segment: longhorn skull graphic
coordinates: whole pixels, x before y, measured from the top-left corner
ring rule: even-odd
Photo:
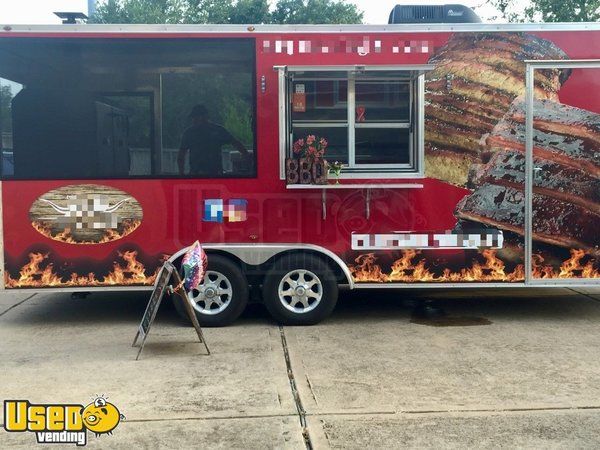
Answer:
[[[113,214],[124,204],[131,199],[126,197],[110,207],[109,201],[105,196],[97,195],[87,195],[84,197],[77,197],[69,201],[68,206],[61,206],[52,201],[42,198],[40,200],[48,204],[58,213],[63,215],[56,221],[66,226],[75,226],[75,229],[104,229],[109,228],[116,229],[119,224],[119,218],[117,214]]]

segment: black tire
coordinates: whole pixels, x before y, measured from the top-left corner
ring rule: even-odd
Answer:
[[[247,280],[244,274],[236,263],[225,257],[218,255],[208,255],[208,262],[207,273],[201,286],[204,287],[209,279],[215,279],[214,273],[218,273],[225,277],[231,288],[231,293],[229,304],[220,312],[212,314],[207,314],[201,310],[206,310],[207,302],[201,299],[200,291],[194,291],[188,294],[191,299],[200,299],[197,304],[198,306],[195,311],[197,319],[201,326],[210,327],[220,327],[229,325],[235,321],[241,314],[244,310],[247,304],[249,295],[249,289]],[[173,301],[176,311],[187,323],[191,324],[187,313],[182,302],[184,301],[177,295],[173,295]],[[226,286],[226,282],[221,282],[221,285]],[[220,296],[221,300],[227,296]]]
[[[263,296],[264,304],[275,320],[284,325],[312,325],[318,323],[328,317],[334,309],[338,298],[338,284],[334,273],[329,265],[319,257],[308,254],[292,254],[283,256],[276,261],[265,277],[263,288]],[[285,280],[299,281],[294,270],[298,275],[304,271],[302,278],[306,282],[304,291],[310,290],[314,293],[301,296],[284,295],[280,298],[279,291],[281,283],[282,292],[293,290],[291,285]],[[317,283],[307,288],[314,279],[310,273],[317,277]],[[313,297],[321,293],[318,301]],[[300,303],[302,301],[308,302],[308,307],[304,304]]]

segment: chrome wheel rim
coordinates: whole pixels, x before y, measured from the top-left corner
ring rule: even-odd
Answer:
[[[320,304],[323,294],[323,286],[321,280],[313,272],[302,269],[297,269],[289,272],[283,277],[279,284],[278,291],[278,296],[281,303],[287,310],[299,314],[307,313],[313,310]]]
[[[195,310],[202,314],[209,315],[215,315],[221,313],[228,307],[231,302],[233,294],[231,283],[225,275],[216,271],[207,271],[203,280],[197,288],[187,293],[193,301]]]

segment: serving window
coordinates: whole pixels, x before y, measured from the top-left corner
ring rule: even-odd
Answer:
[[[317,68],[279,68],[281,96],[280,113],[281,151],[282,159],[293,156],[293,143],[307,136],[314,135],[327,140],[328,146],[325,157],[329,162],[338,161],[345,165],[343,176],[357,178],[369,178],[377,175],[401,177],[422,176],[423,134],[423,71],[373,68],[332,68],[328,71]]]

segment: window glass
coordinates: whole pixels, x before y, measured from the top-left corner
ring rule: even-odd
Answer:
[[[292,99],[292,120],[297,121],[347,121],[347,93],[348,85],[346,80],[335,80],[322,79],[316,80],[295,81],[293,84]]]
[[[153,130],[152,109],[152,94],[139,94],[135,95],[103,95],[96,102],[98,165],[98,176],[107,176],[150,175],[152,171]]]
[[[410,84],[405,81],[372,81],[356,81],[356,123],[383,122],[408,122],[410,111]]]
[[[162,133],[162,172],[166,174],[178,174],[177,159],[182,143],[190,145],[191,149],[185,156],[185,173],[189,170],[198,175],[209,176],[213,173],[220,173],[225,176],[250,176],[254,171],[253,156],[254,137],[253,110],[253,73],[241,71],[228,70],[218,65],[190,73],[174,73],[162,75],[163,128]],[[205,124],[194,124],[194,118],[189,115],[200,104],[206,111]],[[183,141],[186,134],[192,137],[188,143]],[[208,164],[205,158],[211,159],[216,164]]]
[[[13,98],[22,90],[22,85],[7,79],[0,78],[0,136],[1,166],[2,174],[10,176],[14,174],[13,145],[12,107]]]
[[[310,135],[314,135],[319,138],[323,138],[327,140],[328,144],[325,157],[328,161],[338,161],[345,164],[348,163],[348,127],[321,127],[317,128],[309,127],[295,126],[293,129],[293,143],[300,139],[304,139]]]
[[[405,128],[356,128],[356,148],[355,152],[356,164],[410,164],[410,138],[409,129]]]
[[[1,38],[0,43],[0,76],[12,81],[1,82],[2,176],[20,179],[108,178],[180,176],[180,164],[185,177],[255,177],[254,148],[255,81],[254,41],[250,39],[179,39]]]

